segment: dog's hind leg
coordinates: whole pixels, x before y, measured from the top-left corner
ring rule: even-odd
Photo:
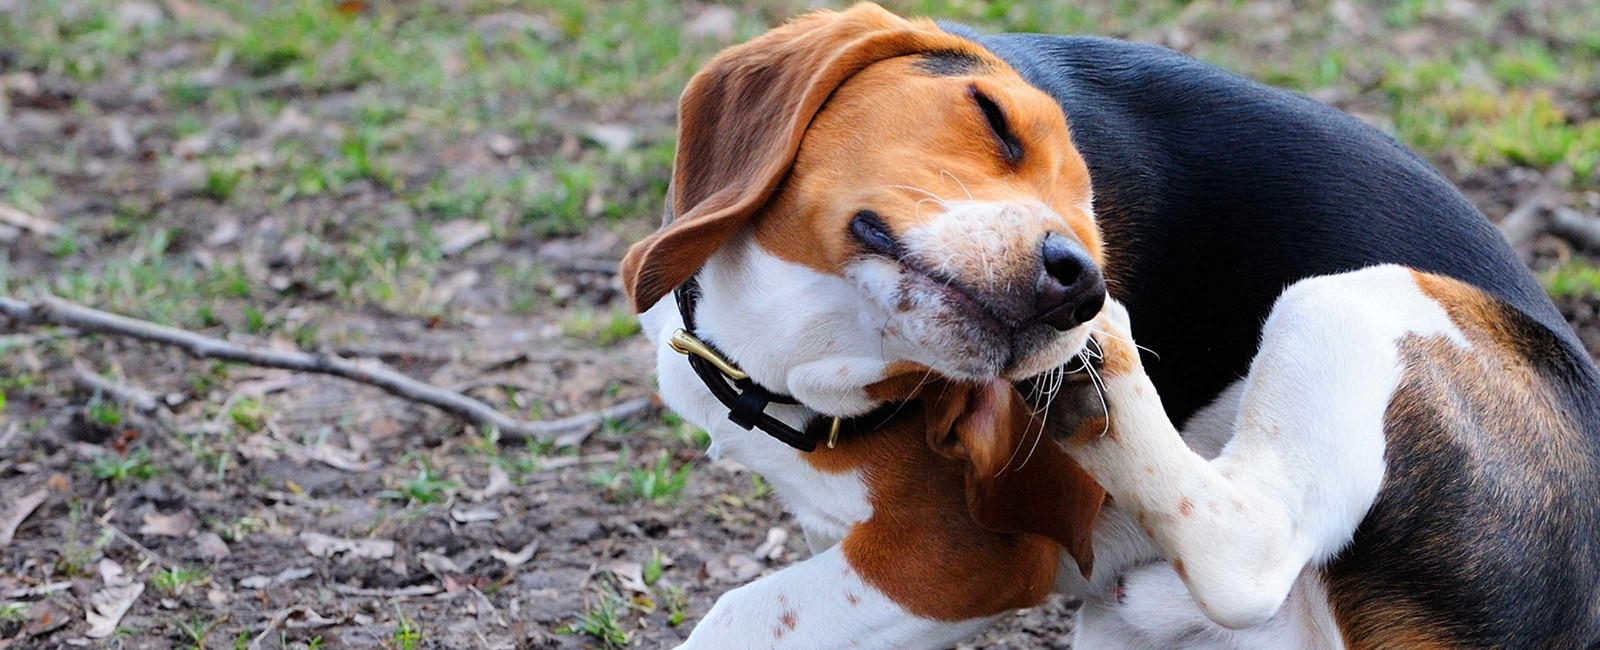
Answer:
[[[1375,499],[1384,479],[1385,412],[1404,369],[1396,344],[1405,335],[1442,336],[1467,344],[1442,307],[1420,291],[1409,268],[1381,266],[1301,281],[1282,293],[1264,326],[1261,346],[1250,370],[1232,438],[1215,460],[1208,461],[1187,448],[1165,413],[1155,388],[1141,367],[1124,311],[1116,304],[1107,308],[1097,338],[1105,353],[1101,370],[1110,426],[1083,426],[1062,441],[1067,449],[1144,528],[1171,563],[1201,610],[1215,622],[1234,629],[1256,626],[1274,616],[1305,566],[1328,560],[1346,544]]]
[[[722,595],[679,650],[740,650],[752,648],[809,650],[823,648],[903,649],[948,647],[974,634],[993,622],[996,616],[954,621],[937,620],[914,615],[862,578],[849,563],[841,546],[836,546],[805,560]]]

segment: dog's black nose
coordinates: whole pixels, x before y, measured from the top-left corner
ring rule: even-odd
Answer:
[[[1036,321],[1045,323],[1060,331],[1069,330],[1095,317],[1103,306],[1106,296],[1106,288],[1100,269],[1081,246],[1061,234],[1051,232],[1043,240],[1041,246],[1041,259],[1044,271],[1038,283]]]

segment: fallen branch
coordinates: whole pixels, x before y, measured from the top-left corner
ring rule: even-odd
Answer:
[[[1551,192],[1548,186],[1543,186],[1531,193],[1519,204],[1502,218],[1498,225],[1503,235],[1513,247],[1518,247],[1547,228],[1546,220],[1541,216],[1541,209],[1550,197]]]
[[[279,351],[262,348],[241,346],[195,333],[97,310],[46,295],[33,304],[0,295],[0,313],[23,323],[65,326],[83,331],[125,337],[179,348],[195,358],[223,360],[258,366],[330,375],[374,386],[401,398],[435,407],[486,428],[498,430],[500,440],[553,439],[560,445],[573,445],[582,441],[606,421],[638,416],[652,408],[649,398],[629,400],[598,411],[555,420],[530,422],[514,419],[471,397],[424,383],[388,369],[324,354]]]
[[[1575,243],[1581,249],[1595,250],[1600,248],[1600,219],[1585,215],[1574,209],[1562,206],[1552,210],[1550,230],[1557,235]]]

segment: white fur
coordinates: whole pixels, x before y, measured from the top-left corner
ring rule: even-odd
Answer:
[[[907,648],[944,648],[974,634],[993,622],[993,617],[952,623],[915,617],[868,584],[851,568],[838,545],[812,557],[722,595],[680,649],[733,649],[814,650],[840,648],[897,650]]]
[[[1417,288],[1408,269],[1383,265],[1351,273],[1309,279],[1292,286],[1279,298],[1264,327],[1262,345],[1244,385],[1232,437],[1215,460],[1209,460],[1187,447],[1164,414],[1157,392],[1142,371],[1105,378],[1111,420],[1118,433],[1069,450],[1104,485],[1118,506],[1147,524],[1162,557],[1183,562],[1187,592],[1209,620],[1229,629],[1267,629],[1307,567],[1325,561],[1343,548],[1376,496],[1384,475],[1384,413],[1403,370],[1395,343],[1406,334],[1442,335],[1463,346],[1468,343],[1440,306]],[[1150,597],[1173,601],[1153,589]]]
[[[670,349],[665,340],[683,324],[675,303],[669,296],[641,315],[642,329],[657,346],[657,370],[662,400],[688,421],[708,431],[711,441],[710,454],[738,461],[764,477],[798,521],[815,556],[723,595],[682,647],[688,649],[757,648],[905,648],[946,646],[981,629],[989,619],[944,623],[914,616],[858,577],[836,544],[853,525],[873,515],[866,486],[858,472],[828,473],[815,470],[799,452],[761,432],[742,429],[727,419],[727,409],[706,389],[683,357]],[[843,280],[783,261],[761,250],[747,237],[725,246],[707,265],[701,279],[703,294],[697,310],[697,333],[712,340],[758,382],[787,390],[808,406],[824,413],[850,415],[873,407],[860,396],[862,387],[881,379],[884,365],[872,343],[870,309]],[[771,405],[768,412],[797,427],[815,415],[806,407]],[[792,608],[796,626],[789,630],[781,618]]]

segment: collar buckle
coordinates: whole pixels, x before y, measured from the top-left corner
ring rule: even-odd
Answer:
[[[693,355],[711,363],[720,372],[729,379],[735,381],[742,381],[749,378],[748,374],[738,368],[703,342],[683,329],[677,329],[672,334],[668,343],[673,350],[685,356]]]

